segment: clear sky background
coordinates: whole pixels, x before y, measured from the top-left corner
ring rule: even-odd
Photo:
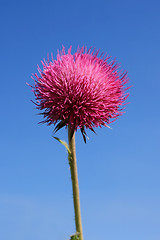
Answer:
[[[123,69],[128,71],[131,85],[130,94],[126,108],[126,113],[111,125],[112,130],[106,128],[96,129],[97,135],[88,131],[89,140],[85,146],[79,131],[76,135],[78,168],[83,226],[85,240],[160,240],[160,234],[160,106],[160,1],[156,0],[148,1],[141,0],[127,1],[87,0],[75,1],[31,1],[0,1],[0,23],[1,27],[0,48],[1,88],[0,99],[1,105],[0,132],[0,240],[67,240],[71,234],[75,232],[71,182],[66,150],[62,145],[52,138],[53,126],[37,125],[42,119],[35,107],[30,100],[35,98],[30,88],[25,82],[32,84],[31,74],[37,72],[37,64],[41,65],[41,60],[52,53],[56,59],[57,49],[61,49],[63,44],[67,49],[72,44],[74,53],[78,46],[96,47],[116,58],[120,62]],[[67,142],[67,132],[64,128],[55,135]]]

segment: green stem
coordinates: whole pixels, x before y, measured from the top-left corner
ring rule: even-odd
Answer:
[[[79,239],[82,240],[83,240],[82,225],[81,219],[80,206],[79,190],[78,177],[77,168],[76,157],[75,140],[75,131],[72,135],[72,130],[71,132],[69,125],[68,128],[68,134],[69,148],[70,152],[68,157],[70,166],[71,174],[72,183],[73,195],[74,206],[75,218],[76,230],[79,234]]]

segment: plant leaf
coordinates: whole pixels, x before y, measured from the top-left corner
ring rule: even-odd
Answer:
[[[75,233],[75,234],[70,236],[70,240],[79,240],[79,233]]]
[[[67,143],[63,141],[57,137],[53,137],[58,141],[63,145],[64,145],[68,152],[68,154],[71,154],[71,152]]]

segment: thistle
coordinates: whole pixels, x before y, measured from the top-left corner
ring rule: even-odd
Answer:
[[[36,73],[33,77],[34,81],[34,85],[32,89],[35,95],[36,100],[35,104],[40,111],[44,118],[43,123],[47,123],[49,125],[54,124],[54,133],[64,127],[68,128],[68,145],[61,140],[55,137],[59,141],[64,144],[68,151],[68,158],[71,172],[75,217],[76,232],[80,235],[72,235],[71,237],[75,239],[83,240],[82,225],[81,221],[80,206],[79,191],[76,160],[75,141],[75,133],[79,128],[86,144],[86,129],[89,129],[95,133],[94,127],[103,126],[107,126],[118,118],[123,113],[124,103],[128,95],[126,85],[128,81],[127,72],[119,71],[119,64],[114,60],[111,61],[109,56],[102,54],[99,56],[99,50],[91,49],[91,47],[88,51],[86,47],[78,48],[76,53],[71,54],[71,46],[66,54],[64,46],[62,52],[59,52],[55,61],[52,56],[52,61],[42,61],[43,71],[38,66],[39,76]]]

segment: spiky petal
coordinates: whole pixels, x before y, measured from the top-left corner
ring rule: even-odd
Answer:
[[[128,81],[127,73],[118,70],[119,66],[115,61],[109,61],[110,57],[98,57],[100,51],[96,51],[89,49],[88,51],[84,48],[78,49],[76,53],[71,54],[71,46],[66,54],[64,47],[61,53],[58,53],[57,60],[48,61],[48,62],[42,60],[43,70],[39,69],[40,77],[36,74],[34,75],[35,85],[33,86],[33,90],[36,97],[36,102],[37,108],[43,111],[44,121],[49,124],[47,125],[59,123],[55,129],[57,132],[60,128],[69,124],[71,129],[75,131],[80,128],[84,138],[86,134],[84,128],[88,128],[94,131],[93,128],[111,123],[121,115],[125,100],[129,96],[127,95],[125,85]]]

